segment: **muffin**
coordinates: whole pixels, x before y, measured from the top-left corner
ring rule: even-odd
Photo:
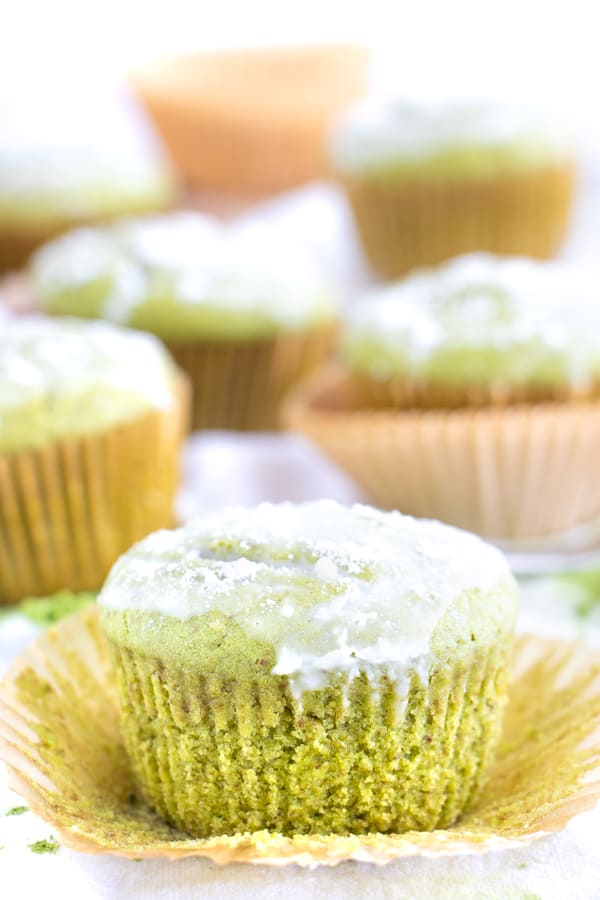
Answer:
[[[197,188],[262,194],[285,189],[323,177],[326,172],[324,146],[326,133],[332,121],[363,92],[366,73],[367,53],[361,47],[342,45],[224,51],[196,54],[151,63],[133,74],[133,86],[154,122],[174,162],[187,182]]]
[[[479,254],[458,258],[434,270],[417,272],[397,284],[373,292],[351,311],[340,336],[339,363],[296,391],[285,406],[288,426],[305,432],[354,477],[378,505],[416,515],[429,516],[497,538],[528,538],[559,532],[591,520],[600,514],[600,469],[596,447],[600,438],[600,337],[600,284],[592,275],[563,265]]]
[[[256,430],[277,428],[281,398],[295,382],[323,359],[331,345],[337,305],[308,256],[270,228],[225,226],[198,213],[180,212],[161,217],[128,221],[104,228],[77,230],[51,243],[36,254],[32,264],[32,287],[36,302],[49,314],[102,317],[151,332],[163,339],[180,367],[190,376],[194,391],[193,422],[195,428]]]
[[[390,280],[416,267],[438,263],[459,254],[476,251],[547,258],[556,254],[564,237],[571,207],[574,182],[573,150],[566,136],[539,111],[501,103],[469,100],[431,103],[388,98],[369,101],[355,107],[335,128],[330,144],[331,165],[350,202],[364,249],[374,272]]]
[[[113,652],[121,704],[123,736],[142,796],[169,822],[197,837],[268,829],[282,834],[394,832],[448,827],[476,797],[485,776],[501,727],[518,593],[502,554],[475,537],[435,522],[417,520],[363,506],[346,508],[332,501],[228,509],[193,521],[175,531],[157,531],[126,553],[114,567],[99,596],[101,622]]]
[[[172,205],[176,195],[175,180],[167,166],[155,158],[138,153],[119,153],[82,146],[49,146],[45,147],[0,147],[0,272],[20,268],[36,248],[56,235],[77,226],[127,215],[161,211]]]
[[[168,355],[156,339],[107,324],[33,317],[6,318],[0,330],[0,605],[16,601],[26,596],[45,596],[63,588],[79,591],[99,588],[113,562],[130,544],[157,528],[173,525],[173,504],[178,474],[178,456],[184,428],[185,386]]]

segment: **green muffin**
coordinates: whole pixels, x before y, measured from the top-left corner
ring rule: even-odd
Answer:
[[[165,162],[148,153],[107,150],[100,151],[92,146],[32,146],[0,147],[0,271],[18,268],[24,264],[35,248],[68,229],[85,224],[115,219],[120,216],[156,212],[170,207],[176,198],[177,190],[174,176]]]
[[[114,567],[99,597],[101,621],[113,651],[122,706],[123,735],[142,794],[168,821],[198,837],[266,829],[286,834],[392,832],[446,828],[474,800],[484,779],[501,727],[518,592],[502,554],[473,536],[431,521],[421,521],[363,506],[345,508],[332,501],[232,509],[193,521],[179,530],[154,533],[125,554]]]
[[[600,380],[600,343],[597,332],[600,321],[600,286],[591,272],[561,263],[540,262],[522,257],[499,257],[484,253],[461,256],[435,268],[419,270],[394,284],[372,291],[350,310],[340,336],[339,357],[359,388],[377,405],[454,408],[596,397]]]
[[[51,314],[104,318],[154,333],[165,341],[180,367],[189,375],[194,387],[194,424],[196,428],[267,429],[277,427],[279,404],[287,389],[324,358],[331,343],[338,305],[307,253],[279,236],[274,229],[225,226],[197,212],[180,212],[160,217],[127,221],[103,228],[77,230],[47,245],[37,253],[31,265],[32,287],[37,305]]]
[[[157,529],[173,525],[173,504],[179,476],[179,455],[187,409],[186,384],[162,345],[154,337],[106,323],[71,319],[55,320],[40,316],[7,317],[0,328],[0,605],[15,602],[26,596],[41,596],[66,588],[76,591],[98,589],[116,558],[135,541]]]
[[[332,169],[347,194],[367,257],[377,275],[393,279],[416,267],[438,263],[459,254],[481,250],[546,258],[555,255],[564,237],[572,201],[574,177],[573,147],[564,132],[541,110],[495,100],[463,99],[429,101],[396,97],[372,98],[359,103],[342,118],[331,137],[330,154]]]

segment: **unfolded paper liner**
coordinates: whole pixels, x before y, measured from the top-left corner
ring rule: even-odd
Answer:
[[[384,278],[396,278],[416,267],[434,265],[457,255],[475,251],[486,251],[507,255],[525,255],[543,259],[556,255],[565,236],[572,204],[575,174],[572,162],[561,166],[496,178],[448,181],[416,180],[397,181],[341,176],[340,180],[348,195],[365,252],[374,271]]]
[[[277,430],[280,426],[280,409],[283,398],[295,384],[325,360],[333,344],[334,330],[330,325],[298,333],[284,332],[270,338],[254,340],[223,341],[167,342],[167,346],[178,365],[190,378],[192,385],[192,429],[230,429],[244,431]]]
[[[186,377],[179,376],[173,401],[168,407],[152,410],[132,420],[90,435],[58,441],[42,447],[0,456],[0,605],[17,601],[26,596],[44,596],[63,588],[79,591],[99,588],[113,563],[131,544],[156,529],[174,525],[173,505],[178,484],[180,447],[187,429],[189,390]]]
[[[340,45],[204,53],[153,63],[132,74],[133,85],[153,120],[174,162],[191,185],[201,188],[269,193],[323,177],[326,173],[325,136],[331,120],[364,90],[367,54],[360,46]]]
[[[304,433],[355,479],[377,505],[420,517],[432,517],[487,536],[502,538],[526,538],[557,533],[596,518],[600,510],[600,400],[448,410],[365,409],[354,392],[354,383],[339,366],[331,365],[297,388],[285,402],[282,414],[286,427]]]
[[[238,862],[272,865],[335,865],[348,859],[384,864],[401,857],[419,855],[430,857],[483,852],[522,845],[564,828],[575,815],[593,808],[600,798],[600,664],[594,651],[584,645],[523,635],[517,642],[510,695],[501,744],[486,787],[475,806],[454,826],[444,831],[392,834],[342,835],[325,834],[285,836],[265,831],[197,840],[170,827],[139,800],[120,734],[118,704],[109,651],[99,626],[96,608],[91,607],[52,628],[17,660],[0,685],[0,756],[8,766],[10,786],[28,802],[33,811],[49,823],[59,840],[73,849],[91,853],[109,853],[132,858],[205,856],[219,863]]]

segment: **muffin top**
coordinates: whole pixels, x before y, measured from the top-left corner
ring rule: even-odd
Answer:
[[[320,688],[331,675],[385,674],[400,680],[409,671],[426,672],[434,657],[442,658],[465,639],[469,648],[476,639],[487,646],[495,634],[512,630],[516,608],[516,587],[502,553],[472,535],[433,521],[420,520],[359,505],[350,508],[327,500],[298,504],[262,504],[254,508],[233,508],[194,520],[176,531],[158,531],[129,550],[114,566],[99,597],[105,627],[110,636],[148,654],[178,659],[181,665],[256,677],[256,671],[288,676],[295,692]]]
[[[94,323],[68,319],[52,320],[41,317],[14,317],[2,322],[0,332],[0,453],[9,453],[42,446],[54,441],[95,432],[128,420],[155,408],[163,408],[172,403],[175,369],[168,354],[155,338],[116,327],[108,323]]]
[[[169,340],[192,341],[196,339],[251,339],[271,336],[281,330],[301,330],[333,321],[337,306],[307,255],[298,247],[284,242],[274,229],[225,226],[199,213],[181,212],[160,217],[126,221],[109,227],[77,230],[48,244],[35,255],[32,268],[34,290],[43,308],[53,313],[101,317],[147,330]]]
[[[35,227],[42,228],[71,222],[75,225],[81,222],[127,214],[141,213],[164,208],[172,203],[176,193],[173,175],[164,162],[149,154],[128,152],[118,153],[104,148],[101,152],[93,146],[0,146],[0,225]]]
[[[340,340],[340,355],[351,371],[381,380],[398,377],[423,382],[458,386],[495,385],[560,387],[565,384],[584,389],[590,387],[600,375],[600,277],[556,263],[543,263],[524,258],[505,258],[484,254],[473,254],[456,258],[435,269],[417,271],[398,283],[370,293],[351,309]]]
[[[539,110],[493,101],[467,100],[417,102],[412,99],[388,98],[370,98],[354,106],[338,124],[331,137],[330,154],[335,168],[344,174],[367,173],[388,177],[399,176],[486,177],[525,168],[551,165],[568,159],[572,154],[570,143],[564,133]]]

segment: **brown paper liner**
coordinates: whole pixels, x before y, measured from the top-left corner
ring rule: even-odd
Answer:
[[[34,812],[49,823],[59,840],[71,848],[91,853],[110,853],[131,858],[205,856],[219,863],[238,862],[272,865],[334,865],[349,859],[383,864],[408,855],[438,856],[482,852],[522,845],[553,832],[561,832],[575,815],[593,808],[600,797],[600,668],[595,651],[585,645],[525,636],[517,641],[512,684],[501,744],[482,796],[457,824],[446,830],[397,834],[283,836],[265,831],[195,840],[167,825],[139,799],[120,734],[118,704],[108,648],[99,626],[94,606],[56,625],[19,657],[0,686],[0,757],[7,763],[10,787],[22,795]]]
[[[352,394],[361,408],[384,409],[450,410],[454,409],[562,402],[580,402],[600,396],[600,384],[595,384],[585,389],[566,384],[555,386],[518,385],[514,386],[504,383],[490,384],[452,385],[421,382],[399,377],[379,381],[366,375],[348,374]]]
[[[134,73],[132,79],[134,87],[153,120],[173,160],[186,180],[195,187],[265,193],[284,189],[326,176],[325,135],[330,123],[346,105],[355,99],[364,89],[367,59],[367,52],[361,47],[340,45],[195,54],[154,63]]]
[[[43,227],[18,228],[20,229],[0,227],[0,273],[18,270],[22,268],[36,249],[68,228],[69,224],[65,222],[61,224],[57,223]]]
[[[416,267],[433,265],[460,254],[476,251],[486,251],[507,255],[525,255],[543,259],[556,255],[565,235],[571,209],[575,175],[574,166],[570,163],[557,167],[486,180],[468,180],[452,182],[417,180],[396,183],[356,177],[340,177],[349,198],[365,252],[374,271],[384,278],[396,278]]]
[[[282,413],[286,426],[307,435],[358,482],[376,505],[420,517],[432,517],[490,537],[523,538],[557,533],[596,518],[600,510],[600,400],[569,403],[528,404],[475,409],[440,410],[396,409],[374,410],[361,407],[344,372],[332,366],[291,394]]]
[[[191,379],[193,390],[192,429],[231,429],[245,431],[274,430],[280,428],[280,406],[284,396],[298,381],[324,361],[333,344],[334,329],[329,326],[300,333],[284,333],[272,338],[248,341],[221,341],[180,343],[167,341],[167,346],[178,365]]]
[[[18,601],[25,596],[45,596],[63,588],[79,591],[98,589],[115,560],[133,543],[156,529],[174,525],[173,507],[179,472],[179,451],[187,427],[188,389],[186,379],[180,377],[175,401],[168,409],[154,410],[140,417],[98,433],[54,443],[45,447],[0,456],[0,605]]]

